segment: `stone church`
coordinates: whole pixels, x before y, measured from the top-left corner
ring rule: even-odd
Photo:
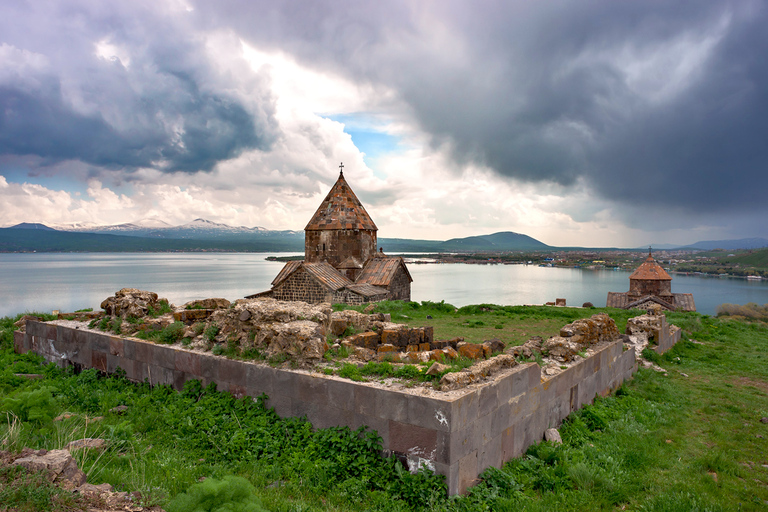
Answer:
[[[653,304],[658,304],[665,310],[673,311],[677,310],[688,311],[696,311],[693,295],[689,293],[671,293],[671,286],[672,277],[655,261],[649,249],[648,257],[630,276],[630,290],[624,293],[616,292],[608,292],[606,307],[626,309],[647,309]]]
[[[412,278],[402,258],[385,255],[381,249],[377,251],[377,227],[344,178],[343,165],[338,179],[305,228],[305,260],[287,262],[272,282],[271,290],[247,297],[271,297],[279,300],[315,303],[321,302],[359,304],[384,300],[410,300]]]

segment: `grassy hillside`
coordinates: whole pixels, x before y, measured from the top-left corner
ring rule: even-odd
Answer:
[[[735,256],[720,258],[725,263],[733,265],[738,264],[742,266],[751,267],[763,270],[768,270],[768,249],[760,249],[741,253]]]
[[[489,235],[472,236],[463,238],[451,239],[440,244],[440,250],[448,252],[491,251],[503,251],[532,250],[545,249],[549,247],[545,244],[529,236],[512,232],[500,232]]]
[[[118,376],[106,378],[90,370],[77,375],[41,364],[37,356],[18,356],[9,350],[13,319],[0,319],[0,409],[16,415],[0,413],[0,440],[6,449],[18,450],[24,447],[54,449],[81,437],[103,437],[110,442],[105,452],[79,452],[77,456],[91,483],[110,482],[119,490],[140,491],[146,503],[181,506],[174,499],[205,477],[212,485],[227,475],[240,475],[254,486],[243,495],[258,498],[266,511],[381,511],[574,510],[713,511],[764,510],[768,503],[768,424],[760,421],[768,415],[767,324],[718,319],[693,313],[672,313],[667,318],[684,329],[684,340],[665,356],[656,358],[666,373],[642,369],[614,395],[572,414],[561,428],[562,446],[543,442],[498,469],[489,469],[467,496],[446,498],[441,477],[425,473],[411,475],[391,459],[379,459],[376,435],[336,428],[315,430],[303,419],[280,419],[259,401],[235,400],[227,394],[189,384],[183,393],[130,383]],[[391,303],[382,305],[396,317],[420,325],[428,315],[447,326],[454,322],[461,324],[503,325],[502,331],[548,334],[553,326],[606,310],[622,328],[630,311],[570,308],[473,306],[457,310],[446,304]],[[24,494],[13,490],[0,471],[0,504],[23,510]],[[44,373],[45,379],[30,380],[14,376],[18,373]],[[129,406],[122,417],[108,412],[115,405]],[[75,413],[69,420],[52,421],[62,410]],[[30,490],[40,495],[44,482]],[[104,416],[100,422],[86,421],[95,416]]]

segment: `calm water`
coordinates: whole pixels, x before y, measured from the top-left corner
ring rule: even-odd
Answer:
[[[269,288],[271,282],[283,264],[264,260],[270,254],[258,253],[90,253],[86,254],[0,254],[0,317],[30,311],[70,311],[90,307],[97,309],[103,300],[125,286],[153,291],[177,304],[200,298],[223,297],[232,300]],[[562,269],[520,265],[410,264],[409,269],[414,279],[412,294],[413,301],[442,300],[457,306],[484,303],[507,304],[541,304],[559,297],[566,299],[568,305],[579,306],[586,301],[604,307],[608,291],[628,291],[630,273],[607,270]],[[673,275],[672,291],[693,293],[698,310],[703,313],[713,314],[720,303],[768,303],[768,282]]]

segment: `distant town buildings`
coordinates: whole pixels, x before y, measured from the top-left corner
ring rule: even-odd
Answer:
[[[607,307],[626,309],[648,309],[654,304],[660,305],[663,309],[671,311],[679,310],[686,311],[697,311],[692,294],[688,293],[671,293],[671,286],[672,277],[655,261],[649,249],[648,257],[630,276],[630,288],[628,292],[608,292],[607,301]]]
[[[357,304],[387,300],[410,300],[412,278],[402,258],[385,255],[381,249],[377,250],[377,227],[344,178],[342,165],[339,177],[305,228],[305,260],[287,262],[272,282],[271,290],[247,297],[272,297],[279,300],[300,301],[311,303],[323,302]]]

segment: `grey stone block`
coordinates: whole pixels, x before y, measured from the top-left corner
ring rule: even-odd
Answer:
[[[375,431],[382,439],[382,444],[384,449],[389,449],[389,420],[371,416],[356,413],[353,415],[352,424],[353,428],[358,428],[361,426],[367,426],[370,431]]]
[[[200,366],[201,380],[204,386],[206,386],[212,382],[218,382],[219,376],[219,360],[214,356],[206,354],[200,354]]]
[[[437,445],[437,431],[432,429],[419,427],[412,425],[390,420],[389,425],[389,449],[401,453],[412,455],[431,460],[436,459]]]
[[[471,424],[478,416],[479,406],[478,396],[474,393],[468,393],[452,401],[451,412],[451,422],[450,427],[452,431],[457,430],[462,430],[468,428]]]
[[[199,353],[183,350],[177,350],[174,362],[174,370],[176,370],[198,376],[198,378],[202,376],[201,357],[202,357]]]
[[[449,495],[454,491],[457,493],[465,493],[468,488],[478,483],[478,456],[477,451],[473,451],[458,461],[458,488],[454,490],[449,488]]]
[[[175,361],[178,350],[174,348],[161,345],[152,344],[152,350],[153,354],[151,363],[158,366],[171,370],[175,370],[176,366]]]
[[[478,416],[483,416],[498,408],[499,404],[498,395],[498,389],[495,383],[490,383],[480,387],[476,392],[478,393]]]
[[[493,438],[492,429],[493,419],[491,414],[478,418],[473,424],[472,442],[474,443],[476,448],[480,447],[484,444],[488,442]]]
[[[363,386],[354,386],[349,383],[328,378],[330,379],[324,379],[324,385],[327,398],[327,403],[332,406],[340,409],[355,412],[355,395],[357,390]]]
[[[108,353],[111,336],[104,334],[91,333],[85,333],[89,339],[90,346],[93,351]]]
[[[407,422],[417,426],[436,430],[447,431],[451,430],[451,407],[449,402],[426,397],[411,395],[406,396],[408,410],[407,411]]]
[[[354,388],[354,411],[358,414],[371,417],[378,417],[376,414],[376,405],[377,389],[362,386]]]
[[[281,393],[286,395],[295,396],[296,394],[296,374],[285,370],[275,369],[273,374],[273,388],[275,393]]]
[[[490,466],[498,468],[502,466],[502,436],[498,435],[478,449],[478,473],[480,473]]]
[[[247,394],[253,397],[257,397],[263,394],[270,396],[273,392],[273,378],[276,371],[272,368],[267,366],[261,366],[253,364],[248,364],[246,372],[246,388]]]
[[[153,359],[154,355],[153,346],[155,346],[151,343],[137,340],[134,340],[134,359],[149,364],[153,364],[154,360]]]
[[[275,409],[275,413],[284,418],[291,417],[293,411],[292,404],[292,397],[283,394],[275,393],[270,396],[266,403],[266,407]]]
[[[380,418],[385,418],[396,421],[404,422],[408,422],[408,404],[407,399],[408,395],[404,393],[388,391],[387,390],[375,389],[375,415]]]
[[[512,414],[512,406],[507,403],[505,403],[490,413],[491,417],[491,435],[495,436],[499,435],[513,424],[514,418]]]
[[[164,367],[151,364],[147,364],[147,375],[149,382],[152,386],[161,385],[167,385],[172,386],[174,382],[174,370]]]
[[[449,435],[447,450],[449,461],[455,462],[462,458],[473,450],[477,448],[478,444],[474,437],[474,425],[470,425],[468,428],[458,431],[452,431]],[[441,438],[441,443],[445,441]]]
[[[248,366],[245,362],[223,358],[219,358],[218,382],[236,386],[245,389],[247,381],[247,372]]]

